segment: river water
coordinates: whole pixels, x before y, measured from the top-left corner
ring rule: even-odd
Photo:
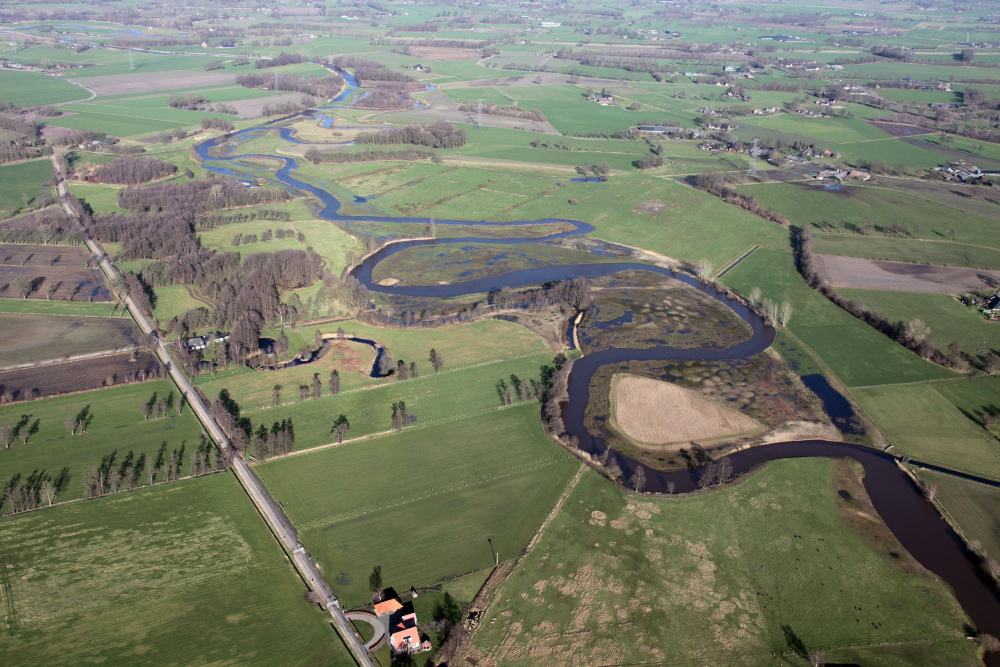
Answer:
[[[651,271],[691,285],[726,305],[751,326],[752,337],[729,348],[689,348],[607,349],[581,357],[572,365],[563,417],[567,432],[578,439],[580,449],[596,455],[604,454],[603,443],[584,428],[584,414],[588,403],[591,378],[605,364],[647,360],[721,360],[742,359],[767,349],[774,341],[775,331],[742,304],[691,277],[659,267],[631,262],[570,265],[528,269],[454,284],[422,286],[383,286],[373,283],[372,270],[386,258],[407,248],[458,243],[504,244],[532,243],[589,233],[595,228],[584,222],[551,218],[497,223],[465,220],[435,220],[436,225],[504,227],[568,222],[572,229],[539,238],[509,238],[471,237],[407,241],[388,245],[365,259],[351,274],[373,292],[420,297],[451,297],[488,292],[503,287],[517,288],[549,281],[599,277],[630,269]],[[980,631],[1000,638],[1000,596],[995,586],[978,568],[959,537],[888,453],[860,445],[813,440],[807,440],[755,446],[729,455],[735,476],[774,459],[805,457],[849,457],[859,462],[865,469],[864,485],[875,509],[905,549],[925,567],[949,583],[961,605]],[[331,193],[293,177],[298,164],[294,158],[276,155],[255,155],[284,161],[276,173],[277,180],[289,187],[316,196],[323,206],[318,215],[327,220],[348,223],[360,219],[340,213],[341,202]],[[672,481],[677,493],[695,490],[700,471],[664,472],[643,466],[646,478],[645,492],[664,492]],[[214,138],[195,147],[207,170],[233,172],[218,164],[239,158],[212,158],[209,150],[220,142]],[[387,217],[366,215],[364,219],[392,223],[429,223],[431,219],[416,217]],[[834,419],[842,398],[832,388],[821,397]],[[613,451],[627,477],[642,464]],[[992,667],[1000,667],[1000,656],[991,654],[986,663]],[[262,128],[252,128],[223,137],[228,140]],[[337,100],[350,96],[346,89]]]

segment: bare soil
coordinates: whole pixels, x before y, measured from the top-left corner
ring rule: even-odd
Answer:
[[[836,288],[865,289],[950,294],[1000,287],[1000,272],[983,270],[902,263],[831,255],[817,255],[817,266],[822,275]]]
[[[44,218],[65,220],[65,213],[60,206],[52,206],[41,210],[27,214],[11,218],[0,222],[0,228],[9,229],[35,230],[39,228],[40,221]]]
[[[89,254],[80,246],[67,246],[0,245],[0,297],[21,298],[21,294],[13,294],[13,282],[22,275],[35,282],[35,288],[28,298],[76,301],[109,301],[111,296],[100,270],[88,266]]]
[[[901,137],[916,136],[926,134],[930,134],[932,130],[912,125],[892,122],[886,122],[871,120],[866,121],[874,127],[883,131],[893,137]]]
[[[634,376],[620,375],[613,378],[612,387],[615,423],[624,434],[640,442],[659,445],[740,435],[759,428],[759,424],[750,418],[700,397],[694,393],[667,382]]]
[[[475,49],[432,47],[410,47],[410,51],[415,57],[424,58],[434,61],[442,62],[446,61],[477,60],[483,57],[481,52]]]
[[[119,318],[87,317],[0,313],[0,329],[3,333],[3,343],[0,347],[0,366],[8,366],[76,355],[130,347],[136,344],[140,330],[131,319]]]
[[[152,353],[139,352],[134,359],[127,353],[69,362],[0,372],[0,403],[5,403],[90,390],[113,385],[142,381],[162,376],[163,368]]]
[[[87,77],[74,79],[74,82],[90,88],[99,96],[121,95],[212,86],[220,87],[235,84],[236,74],[187,71],[167,71],[140,75],[129,74]]]

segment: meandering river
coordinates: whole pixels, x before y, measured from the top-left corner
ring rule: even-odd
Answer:
[[[460,243],[507,244],[533,243],[589,233],[595,228],[584,222],[551,218],[496,223],[464,220],[434,220],[435,224],[469,227],[507,227],[566,222],[572,229],[538,238],[468,237],[404,241],[387,246],[366,258],[350,273],[373,292],[421,297],[451,297],[488,292],[503,287],[517,288],[549,281],[600,277],[632,268],[650,271],[687,283],[727,305],[752,327],[752,337],[729,348],[675,349],[667,346],[644,349],[608,349],[585,355],[574,362],[569,379],[569,397],[563,415],[567,432],[578,439],[580,448],[593,454],[604,454],[602,442],[583,427],[592,375],[605,364],[647,360],[719,360],[744,359],[770,347],[776,334],[761,318],[738,302],[688,276],[659,267],[633,262],[570,265],[514,271],[498,276],[445,285],[419,286],[380,286],[371,281],[373,268],[390,256],[411,247]],[[897,539],[925,567],[948,582],[963,608],[980,631],[1000,638],[1000,596],[993,582],[980,571],[959,537],[890,454],[861,445],[811,440],[755,446],[729,455],[735,476],[774,459],[805,457],[850,457],[865,467],[864,486],[876,510]],[[245,155],[221,158],[213,157],[209,151],[221,142],[213,138],[195,147],[207,170],[236,176],[240,174],[222,164],[249,157],[273,158],[283,162],[274,177],[286,186],[316,196],[323,206],[318,215],[327,220],[348,223],[364,219],[390,223],[429,223],[431,219],[418,217],[351,216],[340,213],[341,203],[332,193],[293,177],[298,165],[296,158],[280,155]],[[645,492],[663,492],[672,481],[677,493],[695,490],[700,470],[666,473],[643,466],[646,478]],[[227,135],[224,140],[238,139],[248,133],[279,129],[266,124]],[[627,476],[642,464],[614,453]],[[349,98],[357,84],[348,79],[349,88],[342,93],[337,102]],[[988,655],[987,664],[1000,667],[1000,655]],[[284,140],[292,140],[288,132],[279,133]],[[592,187],[609,187],[596,181]]]

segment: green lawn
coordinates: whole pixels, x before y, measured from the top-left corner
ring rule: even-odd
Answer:
[[[185,285],[174,285],[163,287],[155,288],[156,302],[153,314],[157,321],[163,323],[192,309],[203,307],[208,308],[206,304],[192,297]]]
[[[922,573],[919,566],[902,567],[888,553],[900,548],[868,505],[866,497],[845,501],[836,494],[852,476],[849,494],[864,493],[849,463],[816,459],[774,461],[755,477],[736,487],[685,499],[639,498],[629,496],[588,470],[532,551],[501,587],[498,598],[472,636],[470,656],[481,664],[527,665],[552,664],[669,664],[756,665],[774,663],[783,651],[785,664],[803,664],[788,639],[798,638],[807,653],[821,648],[828,663],[876,665],[976,664],[975,647],[963,638],[964,615],[945,584]],[[881,527],[879,547],[841,521],[861,513],[870,530]],[[831,467],[839,471],[831,485]]]
[[[233,476],[219,474],[0,519],[0,567],[11,588],[0,593],[9,612],[0,618],[0,659],[6,664],[78,665],[84,663],[144,665],[182,664],[297,665],[354,665],[349,653],[329,625],[329,616],[303,599],[303,584]]]
[[[838,290],[843,295],[864,304],[870,309],[881,313],[891,321],[910,321],[917,317],[922,320],[932,329],[927,339],[941,350],[946,350],[949,343],[958,342],[964,352],[978,356],[984,356],[994,349],[1000,349],[1000,324],[988,321],[973,308],[963,306],[954,295],[928,294],[892,291],[852,290]]]
[[[970,539],[979,542],[988,556],[1000,562],[1000,528],[997,524],[997,518],[1000,514],[1000,489],[961,479],[954,476],[927,470],[918,470],[918,475],[928,486],[938,485],[938,500]]]
[[[861,406],[899,453],[906,454],[918,459],[956,468],[977,474],[1000,478],[1000,442],[967,417],[936,390],[938,383],[915,383],[905,385],[859,388],[851,392]]]
[[[384,584],[403,591],[492,565],[494,557],[488,537],[501,560],[513,560],[527,543],[575,470],[577,461],[544,437],[535,406],[522,406],[432,427],[274,461],[257,467],[262,479],[286,509],[308,551],[317,558],[332,585],[347,607],[369,603],[368,574],[374,565],[382,564]]]
[[[117,200],[118,192],[123,188],[106,185],[73,182],[69,184],[71,193],[91,206],[95,213],[107,214],[112,213],[125,213],[126,211],[117,206]]]
[[[430,381],[436,385],[428,358],[430,348],[434,348],[445,359],[445,367],[437,378],[446,384],[454,384],[451,373],[465,369],[472,373],[483,364],[548,355],[547,346],[538,336],[521,326],[499,320],[489,319],[470,324],[430,329],[412,329],[406,330],[374,327],[354,321],[337,322],[316,326],[302,327],[297,330],[285,329],[291,352],[312,344],[314,332],[335,333],[339,327],[351,335],[380,342],[388,348],[394,359],[417,363],[420,374],[419,383]],[[366,373],[374,355],[370,347],[355,343],[340,343],[335,352],[314,363],[281,370],[244,373],[235,378],[221,378],[213,380],[208,375],[200,377],[199,386],[208,395],[214,397],[223,388],[228,388],[232,396],[247,410],[271,405],[271,389],[276,383],[284,386],[283,403],[299,403],[298,385],[310,383],[313,374],[318,372],[324,384],[322,405],[327,406],[326,400],[353,403],[343,396],[328,399],[327,379],[335,367],[341,372],[341,392],[376,385],[386,385],[386,391],[401,384],[395,379],[372,379]],[[537,378],[538,368],[534,367],[529,377]],[[496,382],[502,375],[497,375],[491,382]],[[363,404],[366,400],[360,397],[356,400]]]
[[[0,72],[0,98],[20,106],[47,105],[88,98],[91,94],[82,88],[63,81],[59,78],[36,72],[5,69]]]
[[[0,406],[0,423],[13,427],[22,415],[30,415],[30,423],[40,419],[39,432],[23,444],[16,438],[9,449],[0,449],[0,480],[8,480],[19,472],[25,479],[35,470],[47,470],[54,478],[63,467],[69,467],[72,478],[70,486],[59,499],[79,498],[84,495],[83,472],[100,465],[102,458],[117,449],[120,462],[129,451],[155,456],[162,442],[167,442],[169,452],[178,449],[186,440],[187,446],[181,472],[187,474],[203,428],[188,408],[178,417],[175,408],[180,394],[170,380],[153,381]],[[172,391],[175,397],[175,407],[169,417],[144,421],[139,407],[155,392],[163,399]],[[94,419],[87,433],[70,436],[65,426],[66,417],[77,414],[88,404]]]
[[[52,180],[52,161],[46,158],[34,160],[0,166],[0,182],[3,186],[0,190],[0,217],[4,217],[23,207],[27,198],[29,203],[34,199],[46,193],[48,189],[41,186]]]
[[[940,378],[955,377],[953,372],[925,361],[838,307],[809,287],[794,267],[792,254],[763,248],[752,254],[724,277],[723,282],[743,294],[748,294],[753,287],[760,287],[765,298],[778,302],[789,301],[795,309],[789,324],[790,331],[815,353],[848,386],[877,385]]]

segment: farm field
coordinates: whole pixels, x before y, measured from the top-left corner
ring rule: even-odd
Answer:
[[[848,517],[873,515],[854,467],[844,461],[794,459],[772,462],[763,472],[732,488],[684,499],[638,498],[627,496],[591,470],[586,472],[533,550],[499,589],[498,597],[473,634],[468,655],[482,664],[534,665],[541,655],[558,654],[563,662],[611,663],[692,661],[722,665],[753,665],[773,661],[772,655],[823,650],[827,661],[863,664],[975,664],[974,650],[962,638],[963,616],[946,587],[909,558],[883,526]],[[904,556],[894,561],[888,553],[895,550]]]
[[[936,241],[895,238],[885,238],[854,236],[842,236],[827,234],[815,234],[815,248],[817,253],[832,255],[839,255],[918,264],[1000,270],[1000,252],[993,248],[947,241]]]
[[[304,664],[351,665],[351,657],[330,627],[327,614],[303,599],[303,585],[237,482],[230,474],[217,474],[0,519],[0,564],[6,584],[3,594],[7,614],[1,619],[0,655],[7,664],[72,665],[84,661],[160,665],[166,660],[187,664],[236,663],[243,665]]]
[[[936,384],[914,383],[905,385],[861,388],[853,389],[852,394],[898,452],[922,460],[1000,479],[1000,442],[952,406],[948,400],[935,390]]]
[[[154,458],[163,441],[167,443],[169,452],[177,450],[186,443],[186,455],[180,471],[187,475],[191,458],[197,449],[202,428],[189,409],[177,414],[178,393],[171,380],[156,380],[37,400],[0,406],[0,425],[13,426],[26,415],[30,424],[39,421],[39,431],[24,444],[20,438],[15,438],[8,449],[0,449],[0,479],[8,480],[18,472],[25,478],[35,470],[47,470],[54,478],[63,467],[68,467],[72,476],[69,487],[58,499],[65,500],[84,497],[84,472],[99,465],[102,458],[117,450],[120,462],[129,451],[134,451],[136,457],[143,453]],[[166,399],[172,390],[175,395],[175,406],[166,417],[143,419],[140,407],[155,391],[160,399]],[[85,434],[71,436],[65,425],[67,417],[79,414],[86,405],[93,419]]]
[[[9,298],[24,298],[15,289],[16,281],[23,278],[29,280],[31,289],[27,299],[67,301],[109,301],[111,297],[101,270],[87,265],[88,254],[81,246],[52,246],[0,245],[0,295]]]
[[[10,215],[32,201],[47,194],[47,189],[42,186],[52,180],[52,162],[48,159],[42,158],[12,164],[0,165],[0,183],[4,183],[4,187],[0,189],[0,217],[6,217]]]
[[[3,346],[0,350],[0,366],[5,366],[134,346],[140,330],[130,318],[56,316],[29,314],[0,313],[0,327],[5,333]]]
[[[84,89],[54,77],[35,72],[6,70],[0,71],[0,89],[4,90],[3,98],[19,106],[38,105],[47,105],[89,98],[89,93]]]
[[[878,290],[935,294],[958,294],[964,292],[977,292],[989,288],[1000,280],[1000,273],[979,269],[906,264],[838,255],[816,255],[815,260],[817,269],[833,287],[861,290]]]
[[[947,399],[969,418],[975,421],[982,422],[984,417],[988,414],[997,415],[1000,411],[1000,378],[993,376],[978,376],[964,380],[939,383],[935,384],[935,390]],[[1000,425],[993,425],[991,432],[1000,436]]]
[[[0,394],[16,400],[23,400],[101,388],[108,385],[111,378],[116,383],[133,381],[137,377],[145,378],[161,374],[163,368],[151,352],[138,352],[133,360],[131,353],[104,356],[88,359],[4,371],[0,371]]]
[[[816,354],[848,387],[896,383],[954,377],[953,372],[925,361],[841,309],[809,287],[795,269],[792,254],[761,248],[724,276],[723,283],[747,295],[753,287],[760,287],[764,297],[779,302],[788,300],[795,308],[788,326],[789,330]]]
[[[0,298],[0,313],[82,316],[101,317],[126,316],[116,303],[86,302],[48,301],[33,299],[28,300],[15,298]]]
[[[995,349],[1000,349],[1000,327],[998,323],[989,321],[976,309],[963,305],[955,296],[943,294],[921,294],[906,292],[883,292],[871,290],[840,290],[841,294],[866,305],[872,310],[881,313],[891,321],[908,321],[919,318],[930,327],[929,341],[943,351],[953,342],[958,342],[964,352],[980,359]]]
[[[366,577],[376,563],[382,565],[384,582],[400,591],[486,567],[495,562],[491,546],[503,561],[513,559],[527,543],[571,477],[579,463],[544,437],[533,405],[512,407],[472,419],[462,419],[424,429],[410,430],[381,438],[285,458],[255,467],[298,528],[304,546],[320,563],[346,607],[370,603]],[[407,526],[408,540],[398,540],[399,526]]]
[[[951,517],[971,540],[978,541],[987,555],[995,560],[1000,560],[1000,530],[997,525],[996,518],[1000,512],[1000,490],[930,470],[917,469],[918,476],[927,486],[936,485],[938,489],[938,500]]]

